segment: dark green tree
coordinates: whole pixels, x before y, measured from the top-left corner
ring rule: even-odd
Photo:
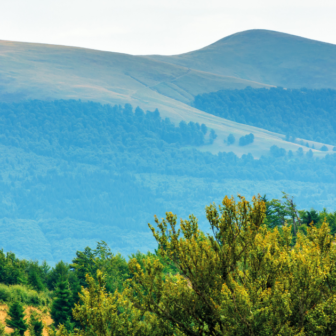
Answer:
[[[38,291],[42,291],[44,288],[44,286],[42,282],[41,278],[35,269],[32,269],[29,275],[29,283],[34,289]]]
[[[8,312],[8,317],[11,318],[5,320],[7,327],[12,328],[22,336],[24,335],[24,333],[28,328],[28,326],[25,320],[25,315],[23,306],[21,302],[17,301],[15,301],[10,307],[9,311]]]
[[[86,279],[86,274],[88,274],[91,276],[95,276],[98,267],[95,261],[96,257],[95,252],[97,252],[93,250],[89,247],[86,247],[84,251],[83,252],[79,251],[76,252],[76,257],[72,260],[72,264],[70,264],[71,271],[75,271],[78,278],[82,287],[86,285],[85,277]]]
[[[43,334],[43,325],[42,321],[38,318],[37,314],[33,312],[31,315],[29,324],[30,326],[30,331],[33,336],[42,336]]]
[[[50,290],[54,290],[60,280],[68,279],[70,270],[69,265],[63,262],[64,261],[59,261],[55,266],[48,274],[47,277],[47,281],[48,287]]]
[[[312,209],[309,211],[302,211],[301,214],[301,222],[304,224],[308,226],[316,226],[316,225],[320,220],[320,218],[319,214],[316,210]]]
[[[55,291],[55,297],[52,304],[51,315],[54,321],[54,323],[57,327],[60,324],[64,324],[71,316],[72,305],[73,303],[71,290],[69,288],[69,284],[67,280],[61,280],[58,284]]]

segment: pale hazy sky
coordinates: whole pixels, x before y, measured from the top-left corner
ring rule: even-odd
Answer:
[[[8,40],[45,43],[76,46],[135,54],[175,54],[197,49],[212,43],[224,37],[239,31],[258,28],[274,30],[293,34],[336,44],[336,0],[233,0],[229,1],[221,0],[85,0],[0,0],[0,40]]]

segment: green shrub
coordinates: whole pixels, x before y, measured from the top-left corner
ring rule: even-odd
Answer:
[[[0,302],[6,302],[10,301],[11,295],[10,290],[7,285],[0,284]]]
[[[16,301],[22,302],[24,304],[28,305],[41,307],[42,306],[48,306],[51,302],[50,293],[46,291],[37,293],[37,291],[30,289],[22,285],[16,285],[8,286],[0,283],[0,302],[6,303],[10,303]]]

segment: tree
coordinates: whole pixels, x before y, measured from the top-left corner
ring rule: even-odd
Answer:
[[[300,211],[301,219],[302,223],[308,226],[310,226],[315,225],[315,227],[320,220],[320,219],[319,215],[317,211],[313,209],[309,210],[311,211]]]
[[[313,158],[313,153],[311,149],[306,153],[306,157],[309,159]]]
[[[47,281],[49,290],[54,290],[60,280],[68,279],[69,275],[70,268],[68,264],[67,264],[62,261],[59,261],[55,266],[49,273],[47,276]]]
[[[0,322],[0,336],[6,336],[5,330],[5,326]]]
[[[43,324],[36,313],[37,312],[32,312],[30,319],[29,325],[30,329],[30,335],[33,336],[42,336],[43,334]]]
[[[14,329],[14,331],[16,331],[22,336],[24,335],[24,333],[28,328],[28,326],[25,319],[25,315],[23,306],[21,302],[17,301],[15,301],[10,307],[9,311],[8,312],[8,317],[11,319],[6,319],[6,322],[5,320],[7,326]]]
[[[75,271],[79,280],[81,285],[85,287],[85,279],[87,274],[92,275],[90,276],[95,276],[96,272],[98,268],[96,263],[95,262],[95,251],[93,251],[90,247],[86,247],[84,251],[83,252],[79,251],[76,252],[76,256],[77,257],[72,260],[72,264],[70,264],[70,268],[74,271]]]
[[[275,157],[281,157],[286,155],[286,150],[283,148],[279,148],[278,146],[274,145],[272,146],[271,146],[270,150],[270,154]]]
[[[296,152],[299,157],[302,157],[304,154],[303,148],[301,147],[300,146]]]
[[[254,134],[250,133],[250,134],[243,136],[239,139],[239,146],[245,146],[254,142]]]
[[[32,269],[29,275],[29,283],[32,287],[38,291],[42,291],[44,288],[44,286],[41,279],[39,275],[35,269]]]
[[[211,129],[209,136],[209,143],[212,144],[217,137],[217,135],[213,129]]]
[[[51,310],[51,315],[54,321],[54,323],[57,327],[60,324],[64,324],[71,317],[72,301],[72,297],[71,292],[69,288],[69,284],[67,280],[61,280],[58,284],[55,291],[55,298],[54,298]]]
[[[323,223],[320,228],[312,227],[307,229],[307,236],[298,233],[294,247],[292,243],[291,227],[287,225],[270,230],[264,225],[265,213],[265,203],[259,198],[254,198],[251,203],[240,197],[239,201],[225,197],[221,206],[211,205],[206,208],[206,215],[213,233],[207,235],[199,230],[197,219],[191,215],[188,220],[182,220],[177,229],[177,217],[171,213],[166,213],[166,218],[160,221],[156,218],[157,229],[150,227],[160,247],[158,252],[178,269],[176,274],[163,274],[164,266],[159,259],[149,256],[143,260],[143,266],[134,258],[128,262],[133,277],[127,281],[123,293],[107,294],[104,287],[102,274],[98,272],[98,285],[92,278],[87,277],[89,285],[82,293],[82,305],[77,305],[74,311],[75,318],[80,319],[84,326],[80,335],[148,335],[147,331],[151,329],[152,335],[225,335],[229,336],[256,335],[335,335],[336,317],[334,313],[336,309],[336,270],[333,263],[336,258],[336,245],[327,223]]]
[[[234,143],[235,142],[235,138],[233,134],[229,134],[228,138],[227,139],[227,144],[230,145]]]
[[[328,151],[328,147],[325,145],[324,145],[319,149],[322,151]]]

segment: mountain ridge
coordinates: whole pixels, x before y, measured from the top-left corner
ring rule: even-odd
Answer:
[[[323,82],[319,76],[319,71],[323,71],[325,66],[336,74],[336,45],[285,33],[260,29],[254,29],[233,34],[217,41],[203,48],[179,55],[167,56],[151,55],[150,58],[164,60],[170,63],[193,67],[193,68],[223,75],[232,75],[244,79],[249,79],[254,78],[255,81],[271,85],[293,88],[307,87],[310,88],[336,88],[336,82],[329,72],[324,74],[325,77]],[[293,78],[298,76],[299,72],[294,69],[295,67],[299,68],[309,64],[311,69],[310,76],[302,77],[300,81],[294,81]],[[270,67],[263,68],[264,60],[273,61]],[[274,72],[274,68],[282,70],[283,74]],[[211,59],[213,63],[205,62],[205,59]],[[277,77],[271,79],[270,74]],[[257,74],[264,72],[261,77]],[[220,60],[218,55],[223,56]],[[217,62],[216,67],[212,64]],[[327,78],[332,78],[328,82]]]
[[[158,108],[163,117],[169,117],[175,124],[182,120],[203,123],[215,130],[218,136],[213,145],[202,148],[215,153],[229,150],[223,141],[231,132],[239,137],[251,132],[255,133],[255,146],[230,148],[239,156],[251,152],[255,158],[267,152],[272,145],[295,151],[301,146],[285,141],[283,135],[269,132],[244,124],[240,124],[207,114],[191,106],[194,98],[199,94],[228,89],[243,89],[249,86],[256,88],[267,88],[279,85],[269,80],[270,84],[264,84],[261,70],[259,76],[252,75],[258,70],[250,64],[244,67],[238,61],[236,68],[242,68],[251,79],[242,79],[243,75],[232,67],[231,73],[223,74],[222,60],[214,59],[210,62],[201,58],[211,56],[212,50],[222,44],[226,45],[228,41],[235,46],[241,44],[239,52],[243,52],[245,43],[237,42],[237,38],[248,40],[251,30],[229,36],[200,50],[177,56],[138,56],[74,47],[7,41],[0,41],[0,100],[11,101],[38,99],[46,100],[69,99],[79,99],[110,104],[122,104],[129,103],[148,111]],[[275,35],[288,38],[287,34],[262,31],[251,31],[255,34]],[[196,66],[200,63],[204,64],[213,63],[213,69]],[[226,50],[220,49],[216,54],[220,53],[225,61]],[[192,56],[191,60],[185,59],[186,55]],[[184,64],[172,64],[177,61]],[[301,43],[303,39],[296,37]],[[198,56],[205,51],[205,55]],[[317,143],[316,148],[321,146]]]

